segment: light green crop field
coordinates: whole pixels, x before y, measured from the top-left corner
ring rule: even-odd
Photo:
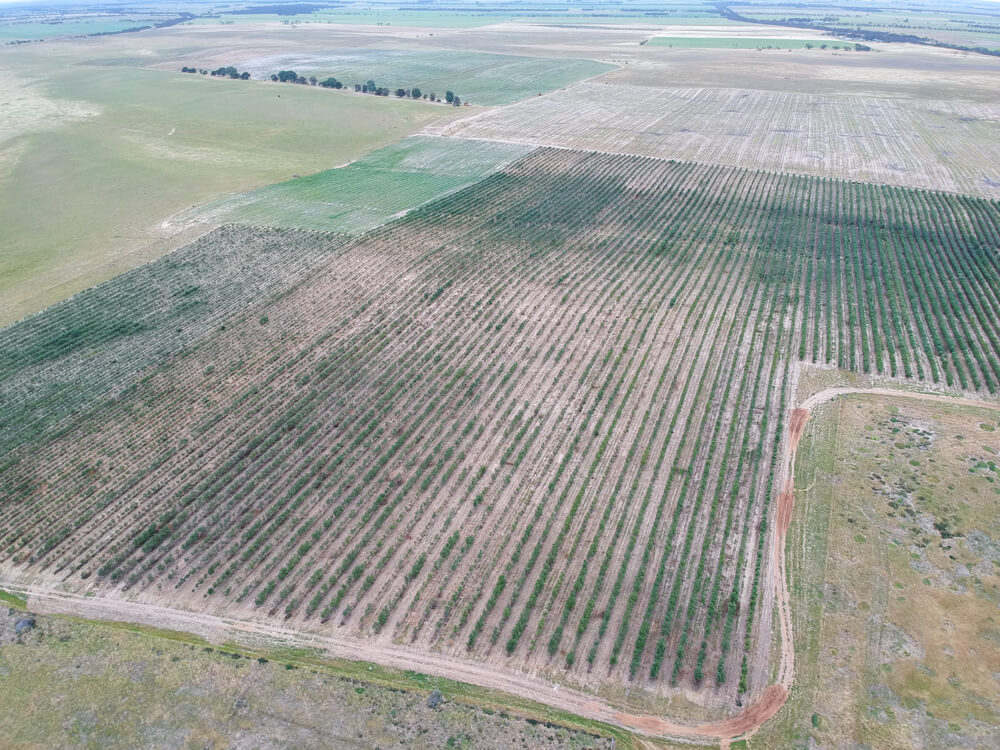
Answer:
[[[450,108],[419,102],[362,96],[313,88],[216,79],[154,70],[43,64],[38,55],[14,57],[28,48],[0,50],[0,68],[9,62],[16,72],[0,88],[7,105],[0,113],[0,321],[8,323],[185,243],[159,227],[169,216],[222,194],[254,188],[330,168],[410,134],[436,119],[455,115]]]
[[[830,44],[830,42],[817,40],[784,39],[743,37],[663,37],[657,36],[649,40],[648,44],[652,46],[686,48],[737,49],[802,49],[810,46],[818,48],[822,44]],[[842,42],[834,39],[833,44],[849,46],[847,42]]]
[[[250,71],[254,77],[266,78],[280,70],[294,70],[301,75],[314,75],[322,79],[332,75],[351,88],[356,83],[364,84],[369,78],[390,89],[419,87],[424,93],[435,92],[440,98],[450,89],[466,102],[485,105],[505,105],[613,70],[614,66],[589,60],[540,58],[452,51],[427,51],[364,49],[349,49],[336,52],[274,55],[241,61],[238,67]]]
[[[314,229],[347,233],[359,233],[381,225],[402,212],[476,182],[492,172],[533,150],[533,146],[447,138],[415,136],[372,153],[350,165],[218,200],[179,215],[175,220],[180,223],[242,223],[247,225]]]
[[[93,18],[73,19],[56,22],[4,22],[0,18],[0,43],[15,40],[37,40],[63,36],[76,36],[113,33],[134,27],[151,26],[164,18],[126,17],[91,17]]]

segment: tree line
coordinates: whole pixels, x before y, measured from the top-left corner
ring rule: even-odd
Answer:
[[[441,97],[435,92],[425,92],[418,87],[406,88],[401,87],[391,90],[387,87],[378,85],[374,80],[370,79],[363,83],[357,83],[353,85],[355,92],[382,96],[389,96],[393,94],[400,98],[420,99],[432,101],[443,101],[454,106],[461,106],[462,102],[461,98],[449,90],[445,92],[445,97]],[[284,70],[270,76],[270,80],[274,82],[291,83],[302,85],[309,85],[335,89],[344,89],[346,85],[333,76],[321,81],[316,76],[304,77],[291,70]]]
[[[418,87],[406,88],[400,87],[391,92],[388,87],[378,86],[374,80],[370,79],[363,84],[354,83],[355,92],[384,96],[389,96],[393,93],[400,98],[408,98],[416,100],[442,101],[456,107],[461,106],[463,102],[453,91],[447,90],[443,98],[432,92],[425,92]],[[320,81],[316,76],[304,77],[292,70],[283,70],[269,76],[272,82],[291,83],[301,85],[308,85],[340,90],[346,88],[344,83],[332,76]],[[250,72],[240,72],[233,66],[221,67],[212,71],[184,66],[180,72],[244,80],[250,80]]]
[[[214,77],[227,77],[231,79],[242,80],[249,80],[251,76],[248,71],[240,72],[232,66],[221,67],[211,71],[205,69],[201,69],[185,66],[181,68],[181,72],[186,73],[206,75],[210,75]]]

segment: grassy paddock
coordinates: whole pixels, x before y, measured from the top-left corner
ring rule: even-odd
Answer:
[[[27,609],[27,601],[23,598],[3,590],[0,590],[0,602],[9,607],[22,610]]]
[[[177,216],[175,221],[214,224],[233,222],[257,226],[304,228],[346,233],[359,233],[380,226],[400,213],[474,183],[513,160],[527,154],[533,146],[416,136],[376,151],[349,165],[210,202]]]
[[[852,396],[821,406],[808,423],[797,458],[795,511],[788,546],[796,646],[796,685],[784,710],[750,742],[750,747],[873,746],[889,748],[996,746],[998,709],[991,670],[1000,660],[996,611],[1000,561],[996,514],[998,441],[995,433],[1000,415],[996,410],[959,407],[894,398]]]
[[[609,725],[595,722],[506,694],[414,672],[389,669],[370,663],[328,659],[307,649],[248,649],[233,643],[214,645],[191,634],[126,623],[95,621],[66,616],[42,615],[36,631],[13,639],[7,620],[0,622],[0,656],[8,670],[0,688],[6,706],[23,706],[25,710],[3,712],[0,730],[18,746],[52,746],[68,739],[100,739],[103,747],[125,747],[150,730],[165,736],[182,729],[187,739],[218,731],[220,740],[274,731],[274,721],[293,723],[299,747],[329,746],[329,733],[318,742],[305,729],[328,732],[356,719],[358,732],[351,734],[388,746],[389,734],[413,728],[414,736],[405,738],[409,747],[441,747],[445,739],[433,740],[435,732],[465,738],[455,746],[476,747],[524,741],[532,747],[638,747],[634,735]],[[444,695],[446,710],[432,713],[423,706],[427,696],[436,689]],[[114,720],[108,711],[117,715],[118,696],[127,693],[127,718]],[[46,711],[55,695],[61,696],[58,711]],[[267,715],[255,715],[255,707],[267,704]],[[193,690],[199,705],[189,705]],[[92,717],[81,726],[80,715]]]
[[[225,193],[246,190],[330,168],[403,137],[438,118],[453,116],[449,109],[419,102],[348,95],[305,87],[278,87],[262,82],[227,81],[160,71],[48,64],[35,55],[15,58],[7,51],[0,55],[0,63],[16,61],[16,75],[41,81],[31,88],[34,109],[58,113],[0,148],[0,272],[0,324],[9,322],[184,244],[160,224],[173,213]],[[63,116],[71,105],[90,116]],[[52,185],[59,185],[58,197],[52,195]]]

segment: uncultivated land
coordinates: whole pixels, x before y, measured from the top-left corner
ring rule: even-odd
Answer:
[[[1000,404],[984,404],[978,408],[947,397],[886,393],[847,395],[815,408],[804,433],[796,475],[796,505],[789,537],[788,555],[797,646],[796,688],[785,710],[759,734],[763,746],[799,746],[812,743],[840,747],[862,744],[887,748],[996,746],[999,706],[996,700],[996,667],[1000,662],[996,633],[1000,554],[996,513]]]
[[[457,700],[449,682],[413,672],[405,676],[417,690],[410,692],[380,685],[385,673],[342,676],[307,652],[288,649],[252,656],[231,648],[214,647],[199,639],[142,628],[104,625],[65,618],[32,615],[36,627],[18,635],[13,630],[26,613],[5,608],[0,616],[0,696],[6,708],[0,719],[5,748],[73,747],[132,748],[152,743],[159,747],[242,748],[309,748],[397,746],[412,748],[488,748],[525,746],[535,748],[597,748],[613,746],[613,740],[532,719],[515,718],[490,708],[479,709]],[[444,701],[434,709],[427,704],[430,692],[439,688]]]

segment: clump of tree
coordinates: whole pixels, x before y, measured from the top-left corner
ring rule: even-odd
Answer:
[[[375,81],[370,79],[365,84],[355,84],[355,91],[357,92],[371,94],[381,96],[389,96],[390,90],[386,87],[380,87],[376,85]]]
[[[328,78],[320,82],[319,85],[326,88],[341,89],[343,88],[343,83],[334,77],[328,77]]]
[[[270,79],[275,82],[292,83],[302,85],[317,85],[318,80],[314,75],[308,78],[298,75],[295,71],[285,70],[271,75]]]
[[[211,71],[211,75],[215,77],[227,77],[231,79],[250,80],[250,72],[239,72],[234,66],[227,66],[225,67],[221,67]],[[182,72],[194,72],[192,68],[187,70],[182,69]]]
[[[186,73],[196,73],[199,71],[195,68],[185,66],[181,68],[181,72]]]

